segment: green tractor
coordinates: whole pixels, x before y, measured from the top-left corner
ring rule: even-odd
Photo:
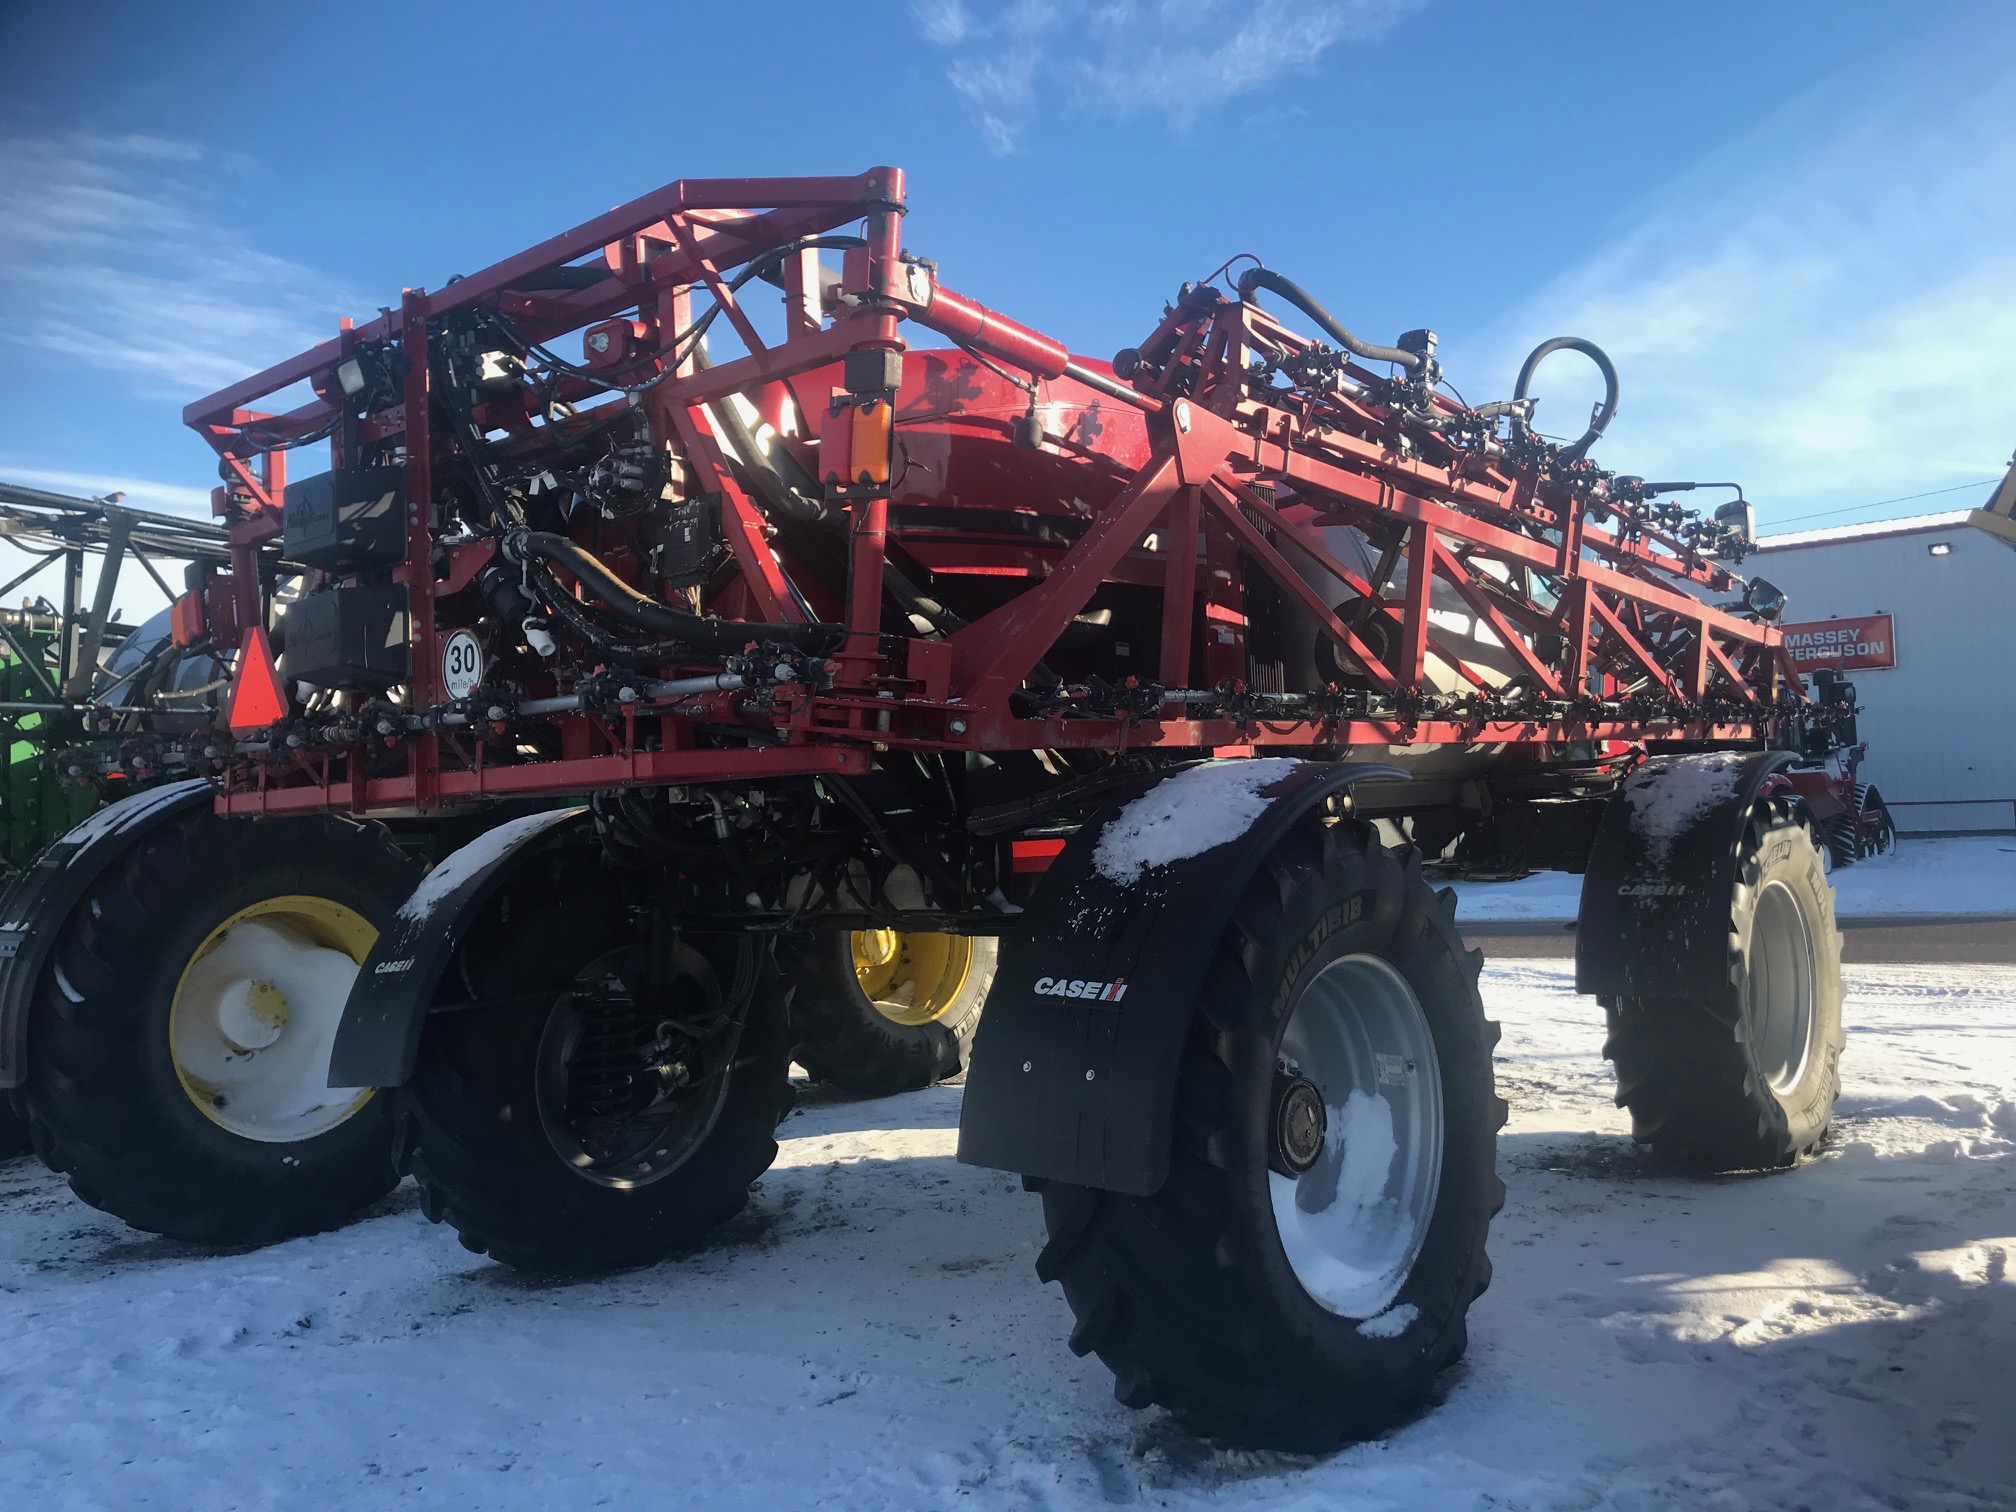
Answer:
[[[119,495],[84,499],[0,482],[0,540],[30,558],[0,589],[1,598],[53,572],[60,603],[42,595],[0,612],[0,739],[4,739],[4,768],[0,768],[0,883],[27,869],[48,846],[110,801],[185,773],[182,740],[210,723],[225,677],[221,662],[173,643],[169,608],[137,625],[126,621],[113,602],[129,565],[146,574],[171,604],[177,593],[160,567],[225,561],[228,551],[222,526],[125,507]],[[0,1155],[27,1149],[25,1130],[0,1096]],[[87,558],[99,563],[88,604],[84,597]]]
[[[37,606],[0,612],[6,643],[0,647],[0,723],[7,735],[4,769],[0,769],[0,866],[8,876],[29,864],[50,841],[87,817],[102,801],[95,787],[67,778],[52,743],[68,745],[62,717],[36,708],[47,671],[53,666],[60,634],[60,616]]]
[[[0,876],[11,876],[105,802],[179,774],[180,742],[211,724],[227,673],[208,653],[175,644],[170,632],[171,609],[178,593],[159,565],[170,562],[176,570],[229,560],[223,526],[130,508],[116,495],[83,499],[0,482],[0,541],[27,555],[27,564],[0,588],[0,599],[50,573],[57,575],[60,604],[43,595],[0,611],[0,733],[6,740],[4,778],[0,778]],[[113,603],[130,566],[156,584],[167,603],[160,612],[136,626]],[[99,562],[88,605],[84,600],[86,561]]]

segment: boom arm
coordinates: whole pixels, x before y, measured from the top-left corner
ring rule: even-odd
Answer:
[[[425,808],[470,798],[787,773],[859,773],[887,752],[1412,747],[1559,750],[1600,742],[1768,742],[1808,715],[1770,623],[1715,601],[1740,589],[1741,529],[1695,517],[1584,456],[1590,437],[1561,448],[1530,432],[1525,398],[1469,409],[1437,393],[1433,332],[1411,332],[1390,349],[1360,341],[1278,274],[1185,287],[1147,339],[1106,366],[945,286],[932,263],[902,251],[903,174],[881,167],[852,178],[680,181],[369,322],[189,407],[185,417],[220,454],[243,624],[268,622],[273,555],[313,567],[309,595],[289,613],[286,676],[320,686],[272,732],[246,732],[221,772],[234,810]],[[284,452],[326,438],[336,470],[318,498],[365,498],[367,473],[398,494],[404,534],[305,549],[306,484],[284,488]],[[407,626],[405,663],[347,679],[366,651],[343,643],[352,622]],[[1344,349],[1299,334],[1258,302],[1282,293]],[[480,681],[443,672],[445,647],[474,643]],[[272,416],[249,407],[305,381],[314,399]],[[747,300],[757,278],[782,290],[781,320]],[[909,351],[905,327],[934,331],[952,350]]]

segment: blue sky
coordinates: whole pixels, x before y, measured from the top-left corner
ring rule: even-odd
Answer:
[[[1247,250],[1308,285],[1368,337],[1433,325],[1455,384],[1474,402],[1504,395],[1526,347],[1565,330],[1605,344],[1624,371],[1624,412],[1596,454],[1607,466],[1654,475],[1742,479],[1771,523],[1917,512],[1977,501],[2016,443],[2016,6],[1999,3],[1465,3],[1459,0],[919,0],[701,5],[117,4],[0,3],[0,477],[58,487],[125,487],[134,502],[197,507],[213,479],[205,448],[179,426],[181,404],[395,301],[402,285],[437,286],[675,176],[842,172],[891,161],[911,175],[909,245],[938,259],[947,282],[1099,356],[1141,338],[1177,284]],[[1542,429],[1577,432],[1594,392],[1566,360],[1544,390]],[[1954,492],[1870,509],[1877,501],[1949,487]]]

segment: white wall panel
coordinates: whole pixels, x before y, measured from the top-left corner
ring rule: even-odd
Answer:
[[[1900,828],[1908,830],[2016,829],[2016,547],[1981,529],[1958,524],[1932,532],[1815,543],[1759,551],[1741,570],[1770,579],[1790,596],[1784,619],[1801,622],[1878,613],[1895,616],[1896,667],[1850,673],[1864,709],[1859,731],[1870,747],[1864,774],[1895,804]],[[1951,552],[1934,557],[1928,548],[1935,543],[1949,544]]]

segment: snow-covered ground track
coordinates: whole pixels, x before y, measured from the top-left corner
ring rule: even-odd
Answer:
[[[1851,968],[1845,1090],[1836,1132],[1818,1159],[1776,1177],[1681,1180],[1645,1168],[1611,1099],[1598,1009],[1574,993],[1566,961],[1490,967],[1484,997],[1506,1026],[1498,1077],[1514,1111],[1500,1148],[1510,1200],[1494,1231],[1496,1283],[1471,1316],[1471,1351],[1436,1408],[1381,1440],[1323,1460],[1214,1450],[1112,1402],[1107,1372],[1064,1351],[1068,1309],[1031,1274],[1042,1223],[1014,1178],[953,1162],[958,1087],[859,1104],[810,1100],[784,1124],[783,1154],[748,1212],[698,1256],[610,1279],[548,1286],[467,1255],[416,1211],[409,1186],[344,1230],[251,1253],[219,1256],[140,1236],[78,1204],[31,1159],[0,1166],[0,1483],[13,1507],[340,1507],[1048,1508],[1133,1504],[1182,1508],[1996,1508],[2016,1505],[2016,1276],[2016,968]]]

